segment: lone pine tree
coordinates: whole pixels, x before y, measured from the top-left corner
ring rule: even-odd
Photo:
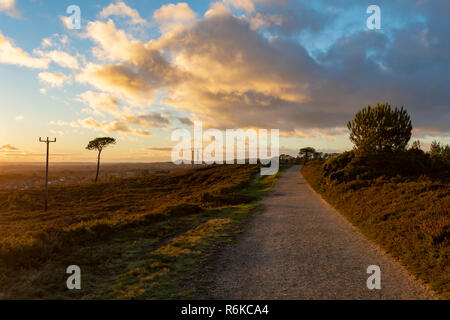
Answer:
[[[86,148],[88,150],[97,150],[98,152],[97,170],[96,175],[95,182],[97,182],[99,173],[100,163],[100,159],[102,150],[108,146],[116,143],[116,139],[109,137],[99,137],[89,142],[89,143]]]
[[[382,152],[395,152],[405,150],[406,147],[411,137],[412,126],[410,117],[406,110],[402,107],[393,109],[388,103],[383,104],[379,104],[375,107],[369,106],[364,108],[356,113],[354,119],[348,122],[347,126],[350,131],[350,139],[355,145],[357,151],[366,154],[372,154]]]

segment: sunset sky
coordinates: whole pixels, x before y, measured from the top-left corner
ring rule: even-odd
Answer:
[[[95,161],[95,153],[84,149],[88,141],[98,136],[113,136],[119,143],[104,153],[104,161],[170,161],[171,133],[176,128],[191,128],[193,120],[202,120],[205,127],[223,129],[245,128],[280,129],[281,153],[295,154],[299,148],[309,146],[327,152],[336,152],[352,148],[347,136],[346,122],[362,107],[388,101],[393,106],[405,106],[413,119],[414,139],[420,139],[425,148],[435,139],[450,144],[450,0],[365,1],[357,0],[339,1],[239,0],[178,2],[174,1],[0,0],[0,161],[43,161],[45,145],[37,141],[39,137],[57,138],[57,143],[51,145],[52,161]],[[372,3],[381,7],[381,30],[368,30],[366,9]],[[81,10],[81,30],[69,30],[66,7],[77,4]]]

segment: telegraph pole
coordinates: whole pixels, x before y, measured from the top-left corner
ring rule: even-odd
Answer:
[[[197,149],[193,148],[191,149],[192,157],[191,155],[192,159],[191,164],[193,169],[194,168],[196,164],[203,164],[202,153],[201,155],[202,150],[201,149]],[[199,162],[201,163],[198,163]]]
[[[48,173],[49,155],[49,144],[57,141],[55,137],[54,140],[49,140],[48,136],[45,141],[41,139],[43,138],[39,138],[39,142],[43,142],[46,143],[47,150],[46,155],[46,174],[45,193],[45,209],[43,210],[47,211],[48,203]]]

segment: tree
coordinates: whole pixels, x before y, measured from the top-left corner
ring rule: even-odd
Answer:
[[[322,159],[323,155],[323,152],[314,152],[313,154],[313,158],[314,160],[318,160]]]
[[[410,149],[413,150],[421,150],[421,144],[419,140],[415,140],[411,145]]]
[[[450,146],[448,145],[442,144],[436,141],[433,141],[430,146],[430,157],[433,159],[440,159],[444,161],[450,161]]]
[[[303,160],[303,162],[304,164],[310,160],[312,155],[316,152],[314,148],[310,147],[308,147],[300,149],[299,154],[299,155]]]
[[[392,109],[388,103],[383,104],[379,104],[375,107],[368,106],[357,112],[353,120],[349,121],[347,126],[350,131],[350,140],[354,143],[357,150],[364,154],[374,154],[382,152],[391,152],[404,151],[411,137],[412,126],[410,117],[404,107]]]
[[[109,137],[99,137],[89,142],[89,143],[86,148],[88,150],[96,150],[98,151],[98,155],[97,170],[96,175],[95,182],[97,182],[99,173],[100,163],[100,158],[102,150],[108,146],[116,143],[116,139]]]

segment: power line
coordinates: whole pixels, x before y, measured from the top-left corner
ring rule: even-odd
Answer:
[[[55,137],[54,140],[49,140],[48,136],[46,139],[47,140],[42,140],[41,136],[39,139],[39,142],[43,142],[46,143],[47,147],[46,158],[46,173],[45,192],[45,206],[44,210],[47,211],[48,205],[48,173],[49,155],[49,144],[57,141]]]

